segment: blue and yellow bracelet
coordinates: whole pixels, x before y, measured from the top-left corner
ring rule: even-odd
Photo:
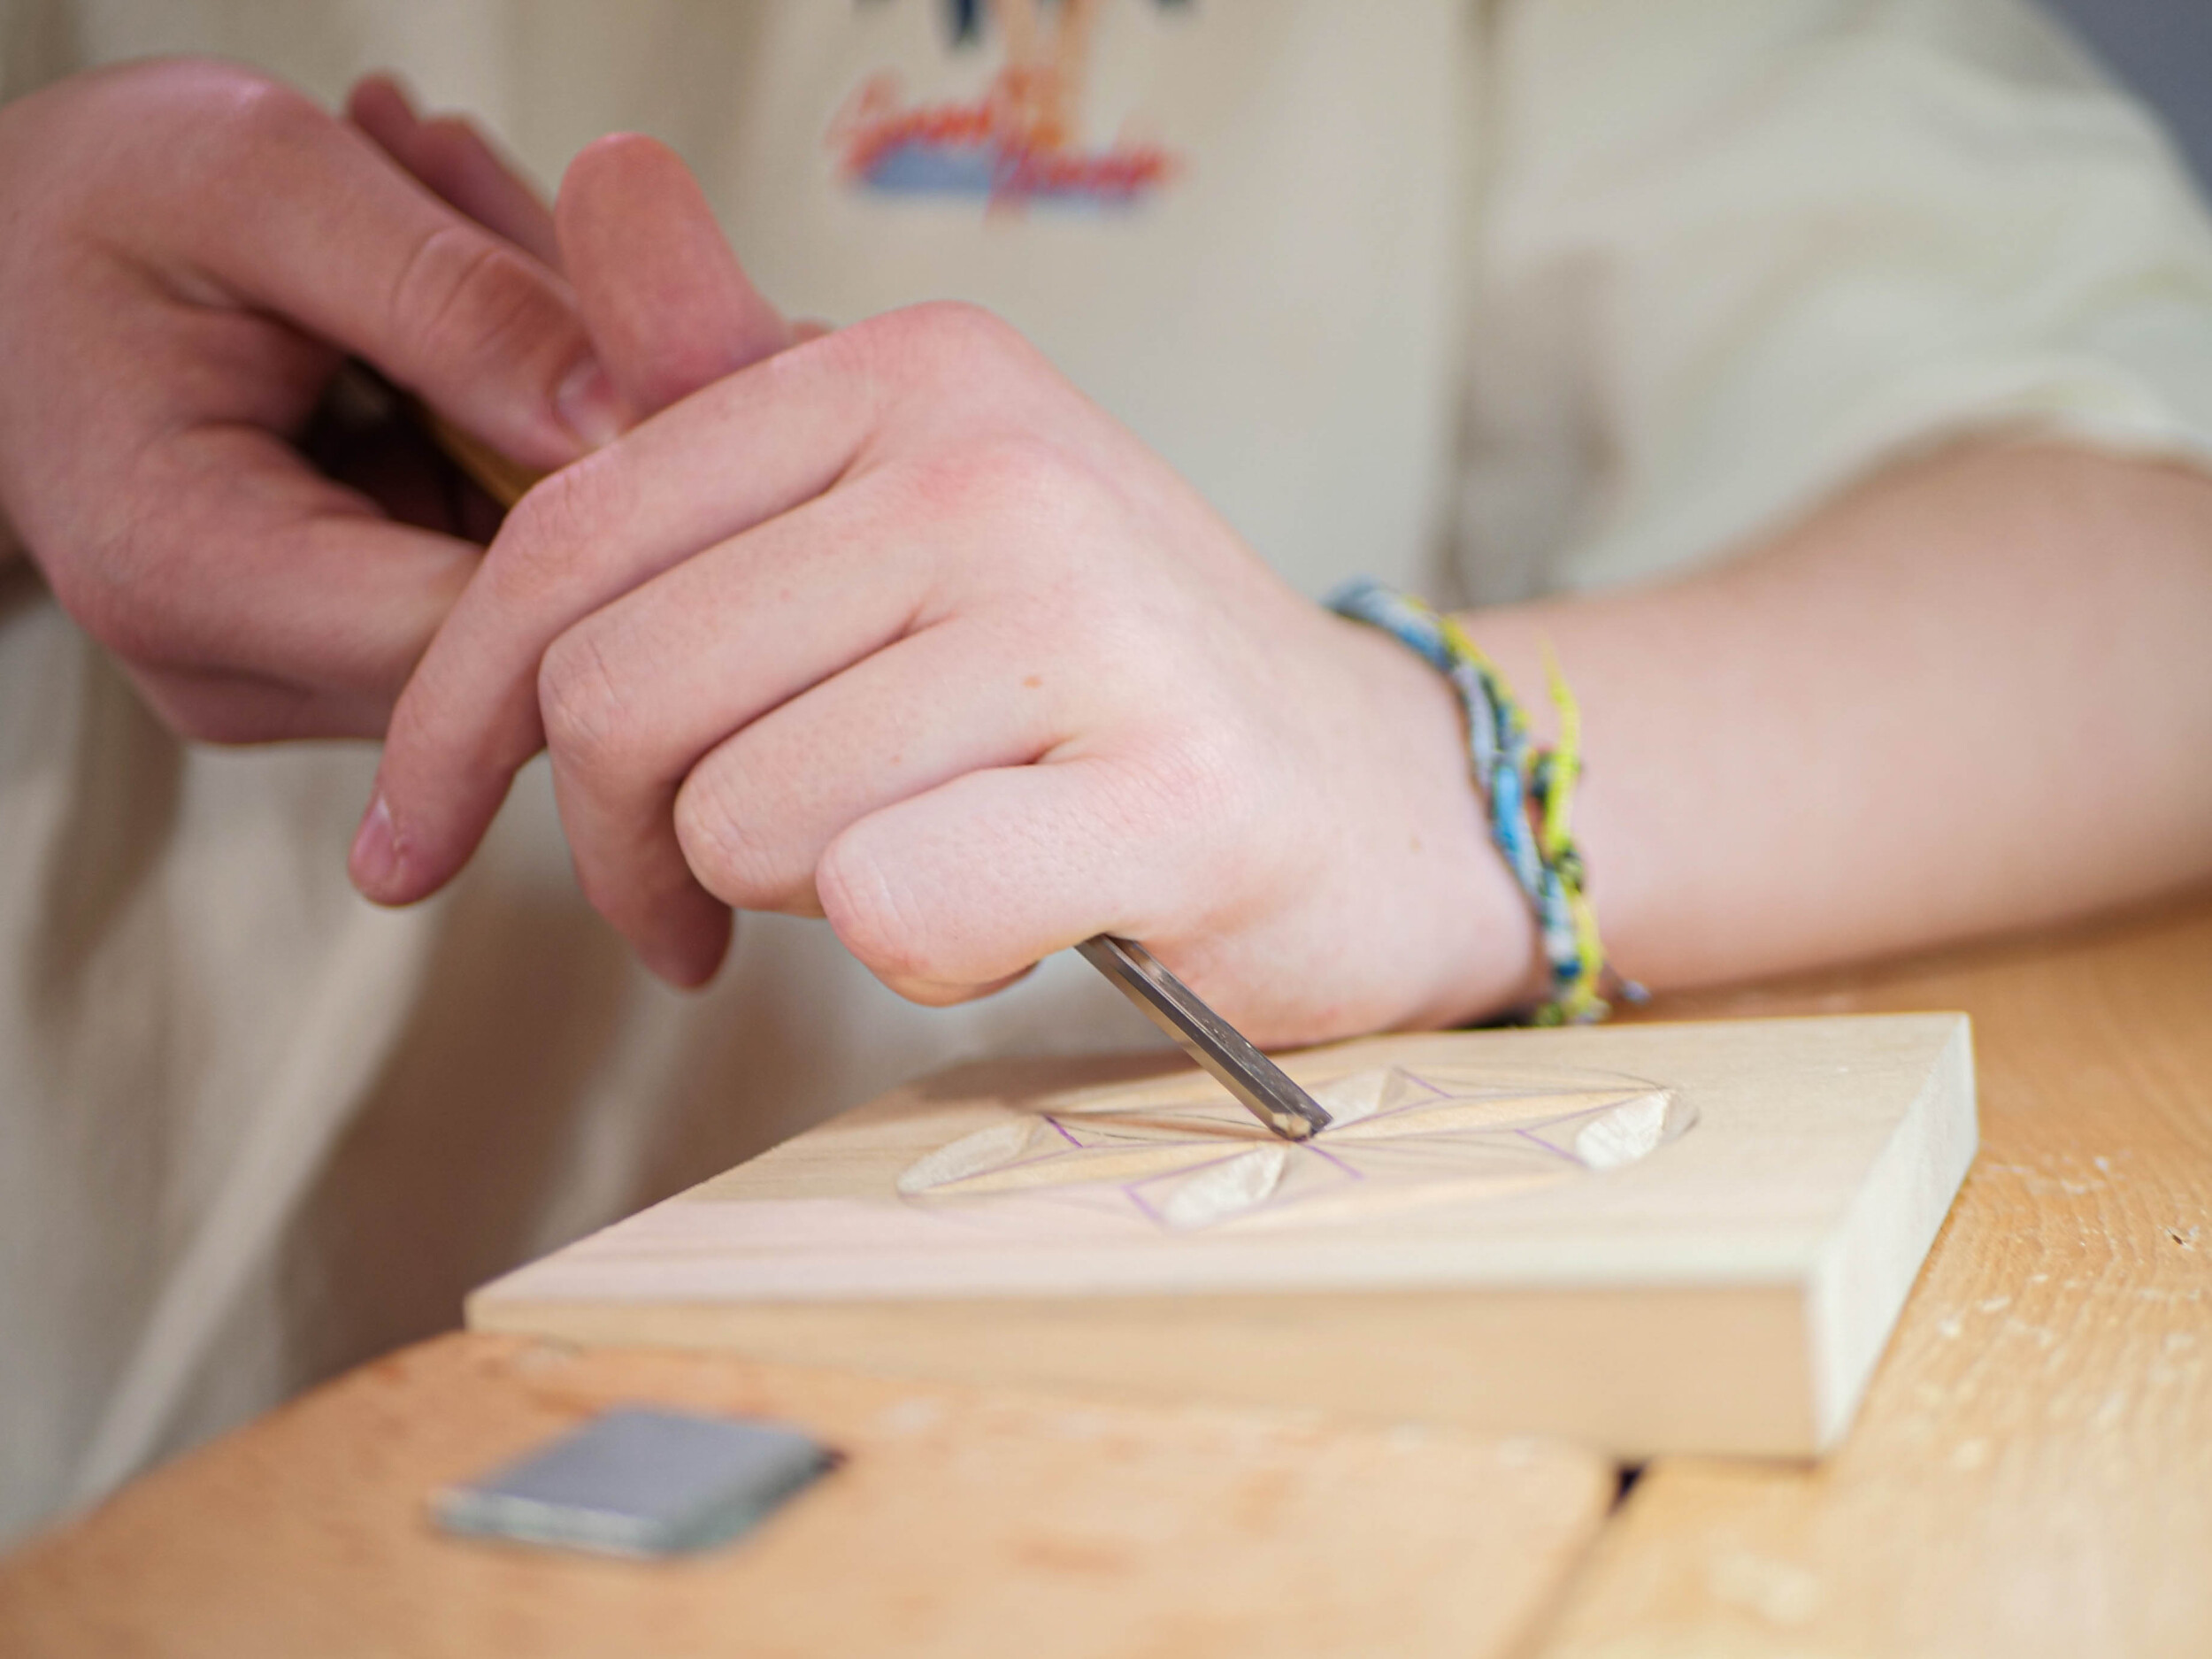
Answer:
[[[1586,887],[1586,870],[1571,831],[1571,800],[1581,773],[1579,710],[1555,662],[1548,663],[1551,694],[1559,716],[1560,741],[1550,749],[1532,746],[1526,718],[1502,675],[1452,616],[1440,612],[1419,598],[1367,578],[1358,578],[1330,595],[1328,608],[1348,619],[1374,626],[1392,635],[1443,674],[1455,690],[1464,712],[1471,778],[1486,805],[1492,838],[1535,912],[1553,995],[1527,1017],[1536,1025],[1601,1020],[1611,1010],[1603,995],[1607,962]],[[1629,1001],[1642,1001],[1641,987],[1620,980],[1617,992]]]

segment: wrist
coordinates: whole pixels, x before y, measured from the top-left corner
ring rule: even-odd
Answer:
[[[1364,672],[1378,694],[1377,742],[1387,749],[1402,778],[1410,829],[1398,859],[1392,903],[1402,961],[1422,964],[1408,991],[1409,1006],[1395,1023],[1405,1029],[1460,1026],[1542,1002],[1550,988],[1534,914],[1492,839],[1484,799],[1469,772],[1465,718],[1449,683],[1402,645],[1373,628],[1347,621],[1345,631],[1367,659]]]
[[[1547,647],[1544,655],[1550,695],[1559,719],[1560,741],[1552,748],[1535,747],[1527,718],[1502,674],[1457,620],[1406,593],[1362,577],[1342,586],[1329,602],[1337,614],[1387,635],[1448,682],[1462,713],[1468,772],[1501,863],[1530,907],[1547,972],[1545,995],[1525,1016],[1536,1025],[1601,1019],[1610,1010],[1603,995],[1609,980],[1605,954],[1586,888],[1586,871],[1573,830],[1573,805],[1581,770],[1580,710]],[[1640,1001],[1641,988],[1615,980],[1621,993]]]

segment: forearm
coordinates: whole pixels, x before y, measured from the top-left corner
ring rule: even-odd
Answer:
[[[1597,909],[1617,965],[1655,986],[1708,982],[1912,947],[2081,912],[2212,873],[2212,482],[2193,472],[2043,445],[1964,448],[1886,472],[1739,561],[1666,587],[1475,613],[1469,626],[1533,708],[1543,686],[1541,641],[1549,640],[1583,704],[1588,770],[1577,810]]]

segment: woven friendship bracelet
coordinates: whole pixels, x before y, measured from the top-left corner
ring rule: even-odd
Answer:
[[[1571,800],[1581,772],[1579,710],[1555,661],[1548,663],[1551,695],[1560,718],[1560,741],[1554,749],[1535,749],[1529,741],[1527,720],[1502,675],[1452,616],[1440,613],[1419,598],[1364,577],[1340,588],[1326,603],[1338,615],[1387,632],[1443,674],[1453,686],[1466,718],[1472,780],[1486,803],[1492,838],[1534,910],[1551,979],[1552,996],[1530,1015],[1531,1023],[1546,1025],[1600,1020],[1610,1009],[1601,994],[1607,966],[1594,914],[1586,895],[1585,865],[1571,833]],[[1623,981],[1620,995],[1641,1001],[1640,988]]]

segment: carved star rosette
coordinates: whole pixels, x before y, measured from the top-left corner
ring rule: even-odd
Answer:
[[[1641,1159],[1688,1128],[1694,1116],[1671,1090],[1644,1079],[1590,1074],[1502,1075],[1494,1069],[1392,1066],[1354,1072],[1310,1087],[1333,1119],[1330,1127],[1301,1144],[1277,1139],[1209,1079],[1189,1076],[1070,1094],[967,1135],[918,1159],[900,1176],[896,1187],[908,1201],[934,1206],[988,1207],[994,1200],[1056,1198],[1092,1210],[1117,1206],[1168,1233],[1356,1219],[1408,1206],[1485,1199],[1597,1174]]]

